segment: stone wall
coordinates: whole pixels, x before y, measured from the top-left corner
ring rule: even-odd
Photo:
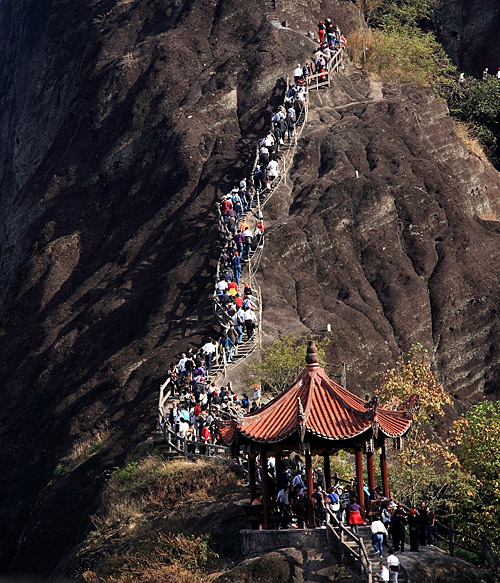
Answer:
[[[245,556],[255,556],[282,548],[294,548],[298,549],[313,548],[320,548],[325,547],[327,543],[326,536],[326,526],[314,529],[298,529],[276,530],[240,530],[242,542],[242,554]]]

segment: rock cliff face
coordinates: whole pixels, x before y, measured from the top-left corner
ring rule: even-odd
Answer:
[[[293,60],[310,53],[311,44],[295,26],[330,13],[344,29],[348,18],[338,2],[297,2],[293,8],[294,29],[281,32],[266,21],[264,2],[235,3],[231,0],[74,0],[1,0],[0,5],[0,134],[2,141],[0,172],[1,211],[0,226],[0,370],[3,378],[0,395],[0,569],[47,573],[87,528],[107,471],[123,461],[125,453],[152,429],[159,383],[172,356],[209,334],[212,321],[210,299],[217,253],[213,211],[214,196],[232,186],[252,152],[246,141],[269,123],[265,111],[283,91],[281,76]],[[68,476],[53,477],[54,468],[81,433],[103,420],[108,421],[113,433],[108,447]]]
[[[270,111],[283,90],[281,75],[312,50],[303,33],[316,19],[329,13],[345,31],[351,24],[349,3],[339,0],[286,3],[290,30],[279,29],[266,22],[263,2],[164,0],[1,0],[0,5],[0,134],[2,141],[0,172],[0,370],[3,378],[0,393],[0,570],[48,573],[88,527],[105,476],[153,426],[158,385],[171,358],[190,343],[200,342],[211,329],[210,299],[216,256],[213,203],[241,174],[252,153],[252,140],[267,126]],[[498,173],[467,153],[457,138],[443,104],[425,90],[371,86],[358,72],[348,70],[331,92],[313,97],[310,119],[291,178],[291,189],[282,189],[269,210],[270,230],[262,272],[267,335],[295,329],[321,331],[330,320],[336,332],[332,359],[346,359],[353,388],[366,391],[378,364],[419,339],[433,351],[441,377],[457,395],[457,402],[477,399],[486,378],[496,387],[498,360]],[[108,446],[69,475],[54,477],[53,470],[80,434],[105,419],[113,430]]]
[[[290,331],[301,325],[303,330],[325,330],[328,321],[333,327],[334,362],[347,360],[351,387],[361,390],[375,380],[382,361],[392,361],[399,352],[417,341],[430,348],[445,386],[455,395],[457,407],[480,397],[486,379],[497,378],[498,297],[498,224],[500,195],[497,172],[472,155],[460,143],[444,104],[425,89],[384,87],[369,83],[358,72],[352,72],[337,77],[335,88],[325,95],[313,95],[309,123],[292,174],[293,186],[273,205],[274,222],[270,233],[271,244],[263,262],[262,281],[269,332]]]
[[[497,48],[500,37],[500,6],[495,2],[488,0],[447,0],[442,2],[436,15],[436,22],[440,30],[442,39],[453,61],[465,72],[479,76],[486,66],[490,69],[490,73],[494,74],[500,66],[500,56]]]

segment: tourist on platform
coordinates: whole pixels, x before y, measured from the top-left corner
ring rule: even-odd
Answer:
[[[423,500],[418,510],[418,514],[420,531],[420,535],[419,539],[420,545],[424,546],[427,544],[426,537],[426,504]]]
[[[398,508],[392,518],[391,523],[391,533],[395,551],[397,552],[399,551],[404,552],[404,548],[406,529],[407,521],[402,508]]]
[[[314,512],[316,520],[316,524],[320,524],[324,522],[325,518],[325,496],[321,486],[317,485],[316,489],[311,496],[314,506]]]
[[[425,511],[425,522],[426,540],[426,544],[432,547],[434,546],[435,532],[435,527],[436,517],[428,506],[426,506]]]
[[[410,552],[419,552],[420,525],[420,521],[415,509],[412,509],[408,517],[408,521],[410,542]]]
[[[358,537],[358,525],[363,525],[364,522],[362,516],[361,517],[362,508],[357,502],[357,498],[353,498],[352,502],[349,506],[349,524],[353,533]]]

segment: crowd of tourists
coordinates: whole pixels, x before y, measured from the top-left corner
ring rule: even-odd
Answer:
[[[173,439],[181,438],[187,440],[187,453],[198,453],[210,455],[210,444],[225,445],[221,438],[217,422],[224,419],[238,418],[255,411],[260,405],[261,394],[258,384],[253,385],[251,400],[245,392],[241,398],[234,392],[230,382],[225,386],[217,387],[213,381],[207,382],[200,371],[194,371],[194,378],[188,369],[183,375],[174,373],[174,382],[179,391],[178,398],[174,399],[169,409],[168,418],[164,418],[164,423],[168,423],[173,433]],[[193,360],[190,353],[183,353],[178,366],[182,367]],[[197,452],[195,442],[201,445]]]
[[[294,85],[287,90],[282,104],[271,114],[270,126],[259,143],[255,163],[248,176],[243,178],[229,193],[221,197],[216,203],[222,247],[213,301],[218,324],[222,331],[218,340],[211,338],[201,347],[188,349],[180,355],[178,363],[171,363],[167,374],[170,381],[170,391],[184,401],[183,417],[193,421],[194,408],[200,406],[202,416],[207,411],[208,426],[211,418],[216,419],[226,410],[233,415],[239,416],[253,410],[259,403],[258,387],[254,387],[253,402],[245,395],[239,399],[230,386],[217,388],[211,379],[213,366],[221,361],[228,365],[237,353],[240,343],[253,339],[259,324],[258,317],[258,297],[251,285],[243,281],[243,272],[252,255],[264,246],[265,223],[259,206],[272,192],[281,171],[281,149],[285,142],[292,140],[297,123],[301,123],[308,89],[302,86]],[[202,421],[198,413],[197,420],[189,434],[201,434],[200,430],[207,420]],[[181,435],[185,427],[181,420],[177,424],[175,415],[170,424],[177,429],[181,425]]]
[[[309,493],[306,484],[305,465],[299,455],[285,455],[280,460],[278,472],[275,457],[268,458],[268,480],[271,503],[271,513],[270,518],[275,528],[304,528],[307,521],[307,502],[312,501],[315,527],[326,523],[327,508],[331,511],[339,522],[350,528],[354,535],[359,536],[358,527],[362,525],[370,525],[371,540],[374,551],[381,559],[384,554],[384,547],[391,541],[390,555],[404,551],[407,530],[409,535],[410,552],[419,552],[419,545],[434,546],[436,516],[424,501],[418,509],[407,510],[396,502],[391,494],[388,498],[384,496],[381,486],[371,490],[364,484],[363,491],[365,514],[359,502],[355,477],[348,483],[337,483],[327,489],[323,472],[321,468],[313,470],[313,491]],[[262,499],[257,496],[252,502],[252,506],[262,506]],[[260,464],[257,463],[257,481],[261,481]]]

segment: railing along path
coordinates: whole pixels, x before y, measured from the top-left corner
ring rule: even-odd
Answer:
[[[230,355],[224,345],[225,337],[223,333],[216,343],[217,349],[212,360],[211,376],[215,378],[215,382],[223,383],[230,369],[232,370],[246,360],[262,343],[262,295],[260,287],[256,286],[255,277],[260,265],[265,244],[265,230],[261,241],[250,253],[242,269],[240,281],[247,281],[256,295],[252,299],[258,313],[257,327],[252,338],[239,342]],[[280,170],[278,177],[272,182],[269,189],[265,189],[256,194],[256,205],[250,213],[254,219],[263,221],[263,209],[282,183],[286,184],[287,176],[295,155],[299,139],[308,120],[309,104],[309,92],[330,85],[332,73],[337,72],[342,63],[344,51],[340,49],[329,59],[327,69],[324,73],[309,75],[307,82],[304,105],[297,117],[293,135],[286,144],[281,145]],[[165,408],[171,393],[169,387],[170,377],[160,387],[158,418],[165,439],[172,451],[187,457],[205,455],[212,457],[221,455],[225,457],[227,453],[223,446],[210,445],[210,453],[203,454],[205,444],[181,438],[174,440],[171,429],[167,427],[168,421],[165,417]],[[218,213],[218,228],[225,240],[216,267],[216,280],[213,296],[213,310],[214,316],[223,329],[227,328],[230,318],[217,296],[217,283],[222,272],[222,259],[230,240],[222,215]],[[259,158],[259,145],[257,147],[252,169],[252,176]],[[249,218],[249,209],[238,220]],[[287,75],[286,80],[286,94],[289,88],[289,80]]]
[[[337,517],[336,513],[332,511],[328,505],[326,511],[327,535],[327,541],[331,550],[335,550],[340,557],[340,561],[342,564],[347,556],[351,557],[359,566],[360,570],[366,578],[367,583],[372,583],[373,579],[373,572],[372,565],[370,560],[362,538],[351,532]]]

